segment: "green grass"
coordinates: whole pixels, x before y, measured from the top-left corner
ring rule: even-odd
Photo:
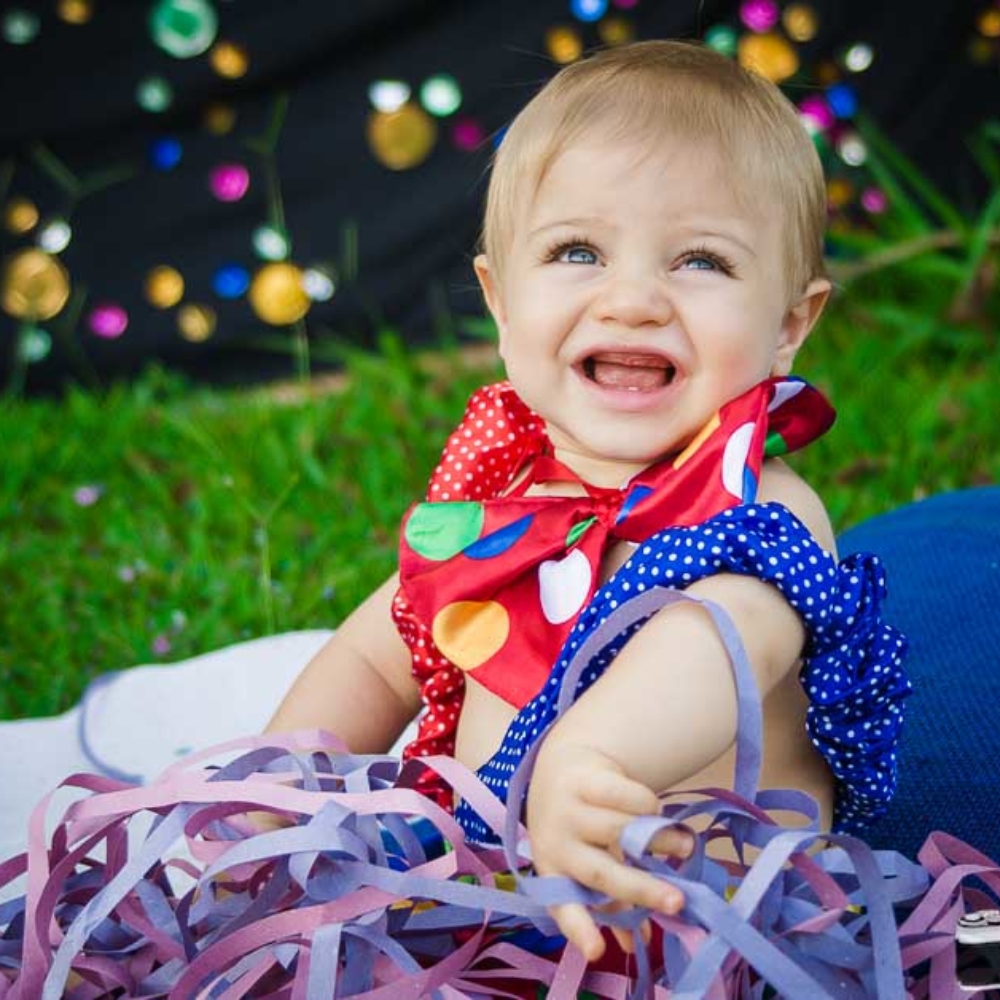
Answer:
[[[391,342],[378,357],[353,356],[348,390],[294,403],[278,402],[267,392],[223,392],[193,388],[177,377],[153,369],[137,381],[100,394],[73,391],[63,400],[8,401],[0,406],[0,438],[5,442],[0,493],[0,717],[47,714],[67,708],[94,674],[135,664],[188,656],[248,637],[303,627],[327,627],[339,621],[393,566],[395,526],[408,503],[419,494],[444,439],[472,388],[484,378],[451,355],[446,378],[427,374]],[[101,497],[88,507],[74,499],[79,487],[97,487]]]
[[[0,531],[0,717],[47,714],[66,709],[94,674],[134,664],[187,657],[245,638],[291,629],[334,626],[393,566],[396,524],[407,505],[419,496],[445,437],[474,387],[499,371],[465,364],[458,352],[446,352],[434,375],[387,336],[379,353],[349,355],[347,389],[283,402],[267,391],[212,391],[153,368],[134,383],[99,393],[73,391],[63,400],[7,400],[0,409],[0,440],[4,441]],[[898,284],[863,298],[854,291],[842,293],[801,355],[797,370],[829,393],[841,411],[832,433],[792,461],[824,496],[838,530],[924,495],[1000,479],[1000,438],[995,399],[1000,357],[997,338],[967,327],[921,333],[896,303],[906,290]],[[82,486],[97,486],[101,496],[88,507],[74,496]]]

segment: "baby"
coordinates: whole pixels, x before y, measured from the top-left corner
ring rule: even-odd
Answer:
[[[671,585],[721,606],[735,625],[751,663],[764,708],[762,786],[802,789],[818,800],[824,825],[861,823],[882,808],[895,787],[894,748],[906,682],[899,667],[903,641],[876,618],[882,584],[874,560],[837,564],[831,523],[817,494],[777,456],[822,435],[834,418],[822,396],[788,373],[831,294],[822,259],[826,203],[822,167],[794,108],[774,86],[711,50],[690,44],[652,40],[602,52],[559,72],[513,121],[495,156],[476,273],[496,325],[508,382],[477,391],[433,475],[427,496],[403,521],[399,570],[348,618],[295,682],[268,727],[275,732],[318,726],[338,734],[355,753],[386,752],[421,709],[419,732],[404,757],[452,754],[502,796],[514,765],[548,722],[565,654],[596,618],[646,586]],[[658,612],[590,672],[575,702],[547,733],[537,758],[525,811],[534,866],[540,874],[565,874],[623,904],[676,912],[684,902],[674,887],[621,861],[618,838],[630,819],[659,812],[658,794],[675,787],[731,787],[738,701],[729,656],[706,609],[687,601]],[[606,944],[590,912],[573,904],[553,911],[561,930],[591,960]],[[676,827],[658,836],[656,851],[683,857],[692,846],[688,835]],[[457,814],[473,838],[487,838],[477,816],[462,802]],[[452,808],[451,796],[429,776],[422,790]]]

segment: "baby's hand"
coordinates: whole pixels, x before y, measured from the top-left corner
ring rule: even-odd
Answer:
[[[684,902],[681,892],[653,875],[622,863],[618,842],[623,829],[635,817],[660,814],[658,798],[648,787],[628,777],[617,763],[593,748],[549,741],[541,746],[529,788],[527,821],[535,870],[539,875],[566,875],[611,897],[615,904],[631,906],[637,905],[669,914],[678,913]],[[600,958],[605,948],[600,930],[585,906],[569,903],[550,910],[563,935],[580,950],[589,962]],[[657,853],[685,858],[695,846],[689,833],[671,827],[658,835],[651,848]],[[621,946],[630,952],[634,946],[626,932],[612,929]]]

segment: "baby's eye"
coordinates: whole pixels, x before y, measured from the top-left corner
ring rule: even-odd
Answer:
[[[711,258],[701,255],[697,255],[686,258],[683,265],[690,269],[703,270],[714,270],[717,266],[716,262]]]
[[[684,269],[695,270],[716,271],[726,274],[731,274],[733,270],[731,263],[716,253],[703,250],[695,250],[683,255],[679,265]]]
[[[566,250],[560,255],[560,259],[568,263],[593,264],[597,262],[597,258],[595,253],[587,247],[577,246]]]
[[[563,263],[593,265],[598,263],[599,259],[596,251],[585,243],[576,240],[562,242],[551,248],[546,256],[549,261]]]

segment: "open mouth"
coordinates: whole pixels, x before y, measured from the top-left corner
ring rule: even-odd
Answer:
[[[587,379],[602,387],[635,392],[650,392],[669,386],[677,374],[676,367],[663,356],[651,354],[602,352],[585,357],[581,365],[582,372]]]

